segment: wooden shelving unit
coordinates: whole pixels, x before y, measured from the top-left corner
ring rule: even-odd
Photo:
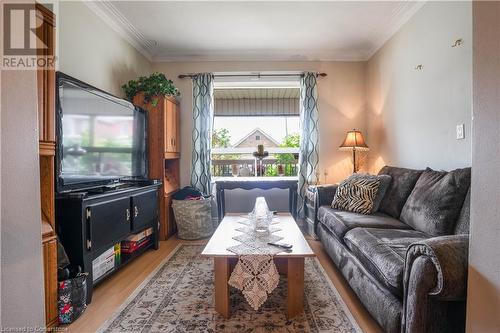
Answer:
[[[180,137],[179,132],[180,108],[178,103],[175,98],[171,97],[156,96],[153,99],[158,101],[154,107],[152,103],[144,103],[144,98],[143,94],[137,94],[134,98],[133,103],[138,106],[144,109],[148,112],[148,151],[149,155],[148,164],[149,177],[153,179],[158,179],[162,180],[163,184],[159,190],[160,221],[159,236],[159,240],[166,240],[172,235],[176,233],[176,227],[171,205],[171,195],[179,189],[180,183]]]
[[[50,69],[37,70],[37,85],[39,128],[39,154],[40,176],[41,215],[42,219],[41,224],[44,277],[45,307],[46,323],[47,329],[58,325],[57,301],[58,297],[57,268],[57,238],[55,230],[55,181],[54,177],[55,157],[55,69]],[[41,42],[45,44],[47,48],[38,48],[38,57],[47,57],[54,54],[55,46],[55,15],[44,6],[36,3],[37,34]]]

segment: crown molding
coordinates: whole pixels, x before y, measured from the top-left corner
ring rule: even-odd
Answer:
[[[155,46],[153,42],[147,39],[110,1],[103,0],[101,1],[83,1],[84,4],[125,40],[150,61],[152,61],[152,53]]]
[[[168,54],[161,54],[153,56],[153,62],[240,62],[327,62],[331,61],[342,62],[359,62],[366,61],[366,56],[365,52],[332,52],[324,51],[305,54],[304,50],[282,50],[278,51],[272,50],[263,50],[256,52],[220,52],[193,54],[188,55],[172,53]]]
[[[406,0],[401,2],[397,8],[393,12],[389,20],[388,29],[381,33],[374,44],[371,50],[369,51],[365,60],[367,61],[372,58],[377,51],[391,38],[400,30],[405,23],[407,23],[414,14],[423,7],[427,0],[423,0],[413,1]]]
[[[109,0],[102,0],[98,1],[83,1],[87,6],[91,10],[109,26],[143,55],[151,62],[186,62],[209,61],[304,61],[341,61],[348,62],[367,61],[392,37],[397,33],[404,24],[408,22],[413,15],[428,1],[422,0],[413,1],[409,0],[401,1],[398,7],[392,12],[388,21],[388,29],[384,29],[375,39],[373,46],[370,50],[363,52],[345,52],[344,54],[328,55],[324,51],[309,57],[307,56],[299,57],[287,55],[287,50],[280,52],[260,54],[239,53],[227,54],[223,53],[217,54],[194,54],[190,55],[178,54],[154,54],[155,45],[153,41],[147,39]]]

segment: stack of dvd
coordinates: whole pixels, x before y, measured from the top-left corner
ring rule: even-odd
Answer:
[[[121,241],[121,253],[126,254],[131,254],[149,244],[151,240],[149,236],[152,234],[152,227],[137,234],[131,235],[125,240]]]

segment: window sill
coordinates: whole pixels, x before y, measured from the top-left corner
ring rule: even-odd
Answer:
[[[271,176],[268,177],[264,176],[260,176],[258,177],[212,177],[212,183],[215,183],[219,181],[224,181],[245,182],[249,181],[247,182],[278,181],[298,181],[298,177],[296,176],[285,176],[281,177]]]

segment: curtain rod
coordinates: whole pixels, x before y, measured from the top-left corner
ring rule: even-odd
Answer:
[[[255,77],[259,78],[266,77],[303,77],[304,73],[296,74],[214,74],[214,77]],[[182,74],[177,77],[181,79],[186,78],[192,78],[198,74],[193,74],[189,73],[191,74]],[[322,72],[318,72],[317,74],[316,72],[316,77],[326,77],[327,75],[328,74]]]

